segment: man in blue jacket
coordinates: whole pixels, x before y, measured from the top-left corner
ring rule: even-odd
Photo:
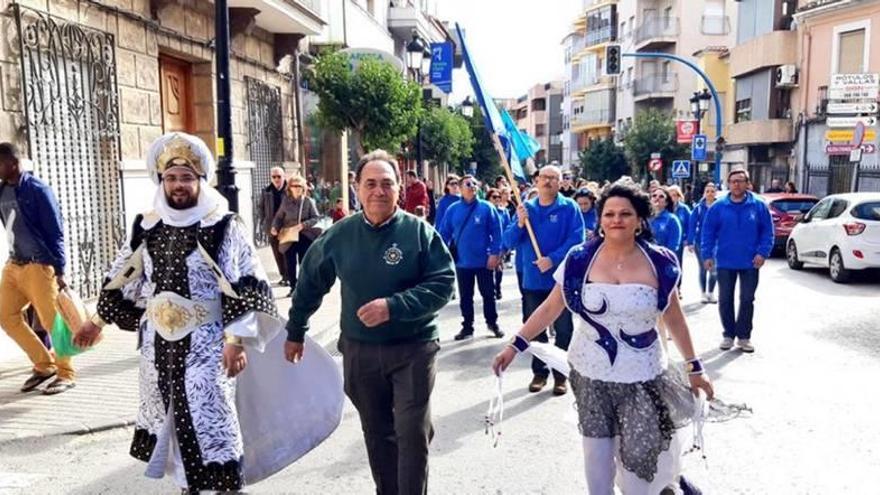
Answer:
[[[736,338],[738,347],[744,352],[754,352],[754,348],[750,341],[751,337],[755,294],[759,279],[759,270],[769,256],[773,245],[774,231],[771,216],[765,203],[748,190],[750,180],[747,171],[738,169],[728,173],[729,195],[715,202],[708,211],[702,229],[700,251],[705,254],[704,267],[710,271],[717,267],[719,294],[719,311],[723,327],[723,339],[719,349],[730,350]],[[738,314],[734,310],[734,290],[738,278],[740,282],[740,301]]]
[[[47,350],[23,316],[27,305],[33,306],[43,328],[51,328],[56,314],[55,303],[59,290],[66,286],[63,278],[66,261],[62,220],[56,198],[49,186],[29,173],[21,170],[18,150],[12,143],[0,143],[0,219],[7,231],[10,253],[0,280],[0,325],[27,355],[33,365],[33,372],[21,388],[21,392],[29,392],[57,374],[57,378],[44,390],[44,394],[58,394],[75,386],[75,375],[69,357],[55,357]]]
[[[517,257],[522,256],[524,313],[526,320],[549,295],[555,285],[552,275],[572,247],[584,242],[584,225],[580,210],[576,202],[559,194],[561,173],[558,167],[550,165],[541,168],[536,181],[539,196],[518,206],[517,221],[512,223],[505,232],[505,245],[517,247]],[[555,346],[567,350],[573,331],[572,317],[568,310],[564,310],[552,325],[555,331]],[[530,392],[538,392],[546,385],[549,371],[545,363],[534,357],[532,363],[533,379],[529,386]],[[554,395],[564,395],[567,390],[566,377],[554,370]],[[542,256],[538,257],[530,241],[525,223],[528,218],[534,231]],[[541,342],[549,342],[546,330],[534,340]]]
[[[476,281],[483,303],[483,313],[488,329],[499,339],[505,335],[498,326],[493,273],[499,263],[502,249],[502,236],[501,221],[494,205],[475,196],[480,183],[472,176],[468,175],[461,178],[461,200],[451,205],[445,213],[440,233],[453,255],[460,298],[460,305],[463,321],[461,330],[454,338],[460,340],[472,338],[474,330],[474,285]]]

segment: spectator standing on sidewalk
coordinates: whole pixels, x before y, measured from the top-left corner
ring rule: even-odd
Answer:
[[[430,202],[428,196],[427,188],[426,184],[419,179],[415,171],[410,170],[405,173],[406,189],[404,200],[404,207],[405,211],[414,214],[417,206],[423,206],[426,212],[428,211]]]
[[[361,206],[357,196],[357,193],[355,185],[355,173],[349,171],[348,176],[348,212],[355,212],[360,210]]]
[[[271,232],[273,236],[278,236],[280,244],[280,250],[284,253],[287,270],[287,276],[290,283],[292,295],[297,279],[297,266],[303,259],[316,235],[313,229],[320,219],[314,201],[306,195],[306,181],[300,176],[293,175],[287,180],[287,195],[275,216]],[[292,241],[287,238],[285,229],[292,229],[296,231],[296,240]]]
[[[75,387],[75,374],[70,357],[55,357],[47,349],[23,316],[28,305],[33,306],[43,328],[51,328],[55,318],[57,293],[67,286],[63,277],[66,264],[65,241],[61,214],[55,195],[49,186],[29,172],[21,170],[18,148],[10,143],[0,143],[0,218],[6,230],[9,247],[9,257],[0,278],[0,325],[9,336],[27,355],[33,366],[32,373],[21,387],[21,392],[29,392],[51,378],[56,377],[42,392],[48,395],[60,393]]]
[[[753,326],[754,300],[759,280],[759,271],[770,254],[773,246],[774,228],[768,206],[749,190],[750,179],[747,171],[738,169],[730,172],[727,176],[729,195],[715,202],[709,209],[702,228],[700,249],[705,255],[704,267],[708,270],[717,269],[719,292],[719,311],[723,329],[723,338],[719,349],[726,350],[732,349],[735,338],[738,347],[744,352],[754,352],[751,337]],[[736,313],[734,306],[734,292],[739,279],[739,307]]]
[[[713,258],[713,256],[707,256],[701,249],[700,242],[703,225],[710,207],[715,203],[717,190],[716,186],[714,182],[708,182],[704,187],[703,198],[694,209],[689,226],[688,238],[689,242],[689,249],[694,252],[697,258],[699,267],[699,280],[701,291],[701,301],[704,303],[716,303],[715,288],[717,280],[717,276],[716,272],[707,270],[704,263],[707,258]]]
[[[279,249],[278,237],[271,234],[273,221],[283,202],[286,192],[286,181],[284,175],[284,170],[280,167],[273,167],[270,171],[270,184],[265,187],[261,193],[258,209],[261,213],[261,226],[265,234],[268,238],[275,262],[281,276],[280,285],[289,285],[284,254]]]
[[[400,179],[397,163],[388,153],[378,150],[363,157],[359,162],[356,175],[362,212],[348,217],[332,227],[314,243],[304,262],[290,311],[285,355],[294,362],[302,357],[304,335],[309,328],[309,321],[338,277],[341,283],[341,335],[338,345],[343,357],[344,390],[360,415],[369,462],[378,494],[425,494],[427,490],[429,444],[433,435],[430,413],[430,399],[436,373],[435,356],[439,349],[437,313],[449,300],[453,290],[454,272],[450,255],[436,231],[427,224],[399,209]]]
[[[548,298],[555,285],[553,277],[554,270],[563,260],[570,249],[584,241],[584,227],[580,211],[574,200],[565,197],[560,193],[561,171],[557,166],[549,165],[541,168],[536,183],[539,196],[519,206],[517,210],[517,222],[512,222],[505,233],[505,245],[518,247],[517,257],[522,256],[524,312],[526,320]],[[556,347],[567,350],[572,336],[573,326],[571,313],[566,310],[560,313],[553,323]],[[529,392],[538,392],[546,386],[550,368],[542,361],[533,357],[532,364],[533,378],[529,386]],[[568,391],[565,376],[554,370],[553,395],[563,395]],[[529,220],[536,236],[542,256],[538,259],[525,225],[525,220]],[[549,342],[549,337],[545,328],[535,339],[540,342]]]
[[[502,236],[501,221],[494,205],[475,196],[479,186],[477,179],[470,175],[465,175],[461,181],[462,199],[451,206],[447,211],[440,233],[453,255],[456,267],[456,278],[459,291],[460,307],[463,321],[461,330],[455,337],[455,341],[471,338],[474,332],[474,288],[475,282],[481,296],[485,321],[489,331],[500,339],[504,334],[499,327],[495,300],[493,272],[500,262],[500,256],[502,249]]]

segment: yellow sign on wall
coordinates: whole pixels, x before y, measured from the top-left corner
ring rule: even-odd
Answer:
[[[840,129],[836,130],[828,130],[825,134],[825,139],[834,142],[850,142],[853,138],[854,134],[854,130],[844,129]],[[877,136],[876,130],[872,129],[867,129],[864,137],[864,141],[872,141],[876,140]]]

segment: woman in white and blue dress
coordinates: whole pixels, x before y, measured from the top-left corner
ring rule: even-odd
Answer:
[[[520,352],[528,349],[530,340],[536,336],[566,308],[576,315],[576,329],[567,356],[571,384],[575,395],[583,444],[588,492],[593,495],[610,495],[614,493],[615,480],[624,495],[632,495],[687,492],[690,487],[680,477],[681,442],[677,434],[693,417],[696,405],[695,395],[700,389],[711,399],[713,390],[694,351],[686,321],[675,292],[680,270],[675,254],[667,248],[654,244],[650,226],[651,206],[649,197],[629,180],[617,182],[606,188],[598,202],[599,236],[571,250],[555,273],[556,286],[550,296],[527,321],[511,344],[496,356],[492,368],[500,374]],[[671,364],[657,331],[658,320],[664,321],[685,362],[684,371]]]

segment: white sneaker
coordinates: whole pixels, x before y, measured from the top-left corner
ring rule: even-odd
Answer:
[[[738,339],[737,346],[742,352],[747,353],[753,353],[755,350],[754,346],[750,343],[750,339]]]
[[[717,299],[714,293],[709,293],[707,294],[708,298],[708,302],[712,304],[717,304]]]
[[[719,349],[725,351],[732,349],[732,348],[734,344],[734,339],[725,337],[719,346]]]
[[[709,294],[707,293],[703,293],[701,296],[701,303],[706,304],[709,302]]]

